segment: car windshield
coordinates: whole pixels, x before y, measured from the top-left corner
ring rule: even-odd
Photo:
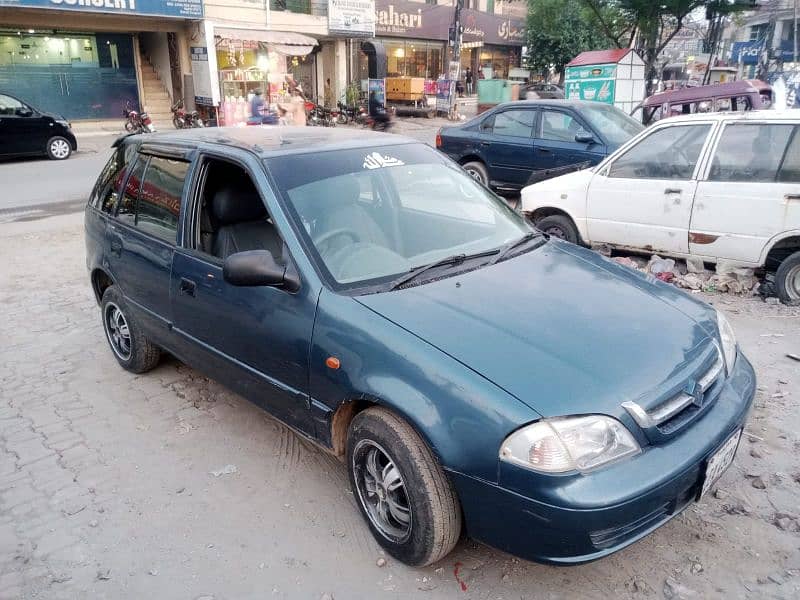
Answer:
[[[266,164],[293,218],[334,289],[349,289],[381,286],[386,289],[413,270],[428,266],[423,279],[436,277],[440,269],[462,265],[474,268],[490,262],[485,257],[533,231],[522,217],[442,155],[424,144],[398,145],[289,155],[267,159]],[[438,260],[445,263],[431,268]]]
[[[613,145],[618,146],[623,144],[645,128],[642,124],[615,107],[601,104],[584,107],[582,114],[593,128],[601,132],[606,139]]]

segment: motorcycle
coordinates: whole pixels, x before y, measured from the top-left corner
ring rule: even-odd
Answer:
[[[334,127],[336,124],[337,114],[330,109],[324,107],[324,106],[307,101],[305,105],[307,113],[307,123],[311,126],[315,126]]]
[[[130,101],[126,101],[125,107],[123,111],[123,114],[126,120],[124,127],[127,132],[132,133],[153,133],[156,131],[151,119],[146,112],[138,112],[131,107]]]
[[[179,99],[170,108],[173,115],[172,122],[176,129],[193,128],[200,128],[205,126],[202,119],[197,111],[192,111],[188,113],[184,110],[183,100]]]

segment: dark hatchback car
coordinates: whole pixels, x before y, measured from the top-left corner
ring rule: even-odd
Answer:
[[[646,535],[708,492],[732,461],[752,402],[756,379],[725,318],[703,302],[577,246],[544,236],[451,161],[425,144],[393,135],[331,129],[280,127],[196,130],[123,138],[93,189],[85,214],[87,263],[109,347],[123,368],[139,374],[157,366],[162,349],[222,382],[345,460],[356,502],[375,538],[390,554],[411,565],[428,565],[449,553],[462,533],[531,560],[568,565],[600,558]]]
[[[64,160],[77,150],[77,141],[71,129],[71,124],[61,116],[37,110],[16,97],[0,92],[0,157],[45,155],[54,160]]]
[[[643,125],[613,106],[593,102],[566,100],[529,100],[502,104],[461,125],[439,129],[436,139],[436,147],[461,165],[471,175],[485,185],[497,190],[516,191],[531,183],[566,173],[569,168],[595,165],[643,129]]]

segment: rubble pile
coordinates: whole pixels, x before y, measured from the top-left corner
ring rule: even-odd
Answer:
[[[718,292],[742,295],[752,295],[758,293],[760,283],[753,268],[737,267],[725,261],[718,262],[715,271],[708,270],[701,259],[693,257],[687,258],[685,262],[663,257],[653,254],[649,260],[636,256],[618,256],[611,259],[615,262],[622,265],[653,276],[661,280],[691,291]]]

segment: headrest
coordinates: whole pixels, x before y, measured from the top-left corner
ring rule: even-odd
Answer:
[[[331,208],[350,206],[357,202],[361,193],[361,188],[357,179],[351,175],[345,175],[327,181],[325,186],[322,207]]]
[[[237,183],[227,183],[217,190],[212,200],[212,211],[218,223],[222,225],[253,221],[266,218],[267,211],[256,189],[249,182],[245,184]]]

